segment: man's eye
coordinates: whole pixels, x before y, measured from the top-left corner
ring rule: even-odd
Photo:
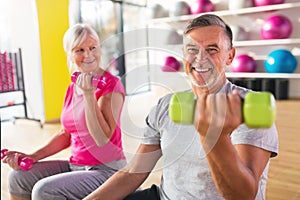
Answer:
[[[195,55],[199,53],[199,49],[195,48],[188,48],[187,51],[190,55],[191,54]]]
[[[210,55],[214,54],[218,52],[218,50],[214,48],[209,48],[205,50],[207,51],[206,52],[210,54]]]

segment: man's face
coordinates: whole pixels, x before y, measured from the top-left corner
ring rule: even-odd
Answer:
[[[191,30],[188,34],[184,36],[184,64],[185,71],[189,76],[193,84],[193,87],[199,88],[207,91],[211,93],[218,91],[222,87],[226,80],[225,73],[226,65],[229,65],[232,61],[235,51],[232,47],[230,49],[229,40],[223,30],[223,29],[217,26],[208,26],[206,27],[201,27]]]

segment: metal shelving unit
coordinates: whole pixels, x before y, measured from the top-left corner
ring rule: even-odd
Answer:
[[[298,97],[300,96],[299,90],[298,90],[296,85],[298,85],[300,81],[299,61],[300,57],[300,47],[299,49],[300,41],[299,34],[293,34],[293,37],[285,39],[276,39],[264,40],[259,38],[259,26],[263,21],[266,18],[271,15],[280,14],[286,15],[292,18],[295,26],[293,29],[298,33],[298,27],[299,21],[295,18],[297,11],[300,7],[300,2],[295,1],[281,4],[256,7],[250,7],[233,10],[218,10],[211,12],[225,19],[229,25],[239,25],[243,24],[243,26],[248,28],[252,35],[252,37],[246,40],[239,40],[233,41],[233,45],[237,50],[237,54],[248,53],[257,61],[258,67],[256,72],[252,73],[240,73],[226,72],[227,77],[231,79],[268,79],[281,80],[285,79],[291,82],[290,87],[290,92],[294,94]],[[263,63],[268,53],[278,48],[285,48],[293,52],[298,61],[298,67],[294,73],[268,73],[263,70]],[[186,24],[186,23],[201,14],[192,14],[190,15],[185,15],[150,19],[147,25],[151,28],[163,27],[176,30],[181,35]],[[181,52],[182,44],[166,44],[167,49],[172,49],[177,52]],[[185,76],[183,72],[178,72],[183,76]]]
[[[18,119],[24,119],[33,120],[39,122],[42,128],[42,125],[41,120],[32,118],[29,117],[27,107],[27,101],[25,89],[23,70],[22,57],[22,52],[20,47],[17,52],[7,52],[1,53],[0,62],[0,96],[3,95],[10,93],[21,93],[22,98],[22,102],[16,102],[16,103],[12,101],[9,102],[4,105],[0,105],[0,109],[8,109],[12,107],[18,106],[22,106],[24,110],[24,116],[13,116],[12,119],[1,119],[1,122],[13,120],[13,122]]]

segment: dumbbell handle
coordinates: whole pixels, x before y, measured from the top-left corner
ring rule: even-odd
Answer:
[[[105,77],[101,75],[93,75],[92,80],[92,84],[93,86],[98,88],[100,89],[104,88],[104,87],[107,83],[107,81]],[[71,76],[71,80],[74,84],[75,83],[78,76],[81,72],[74,72]]]
[[[276,113],[276,109],[275,100],[272,94],[268,92],[250,92],[246,94],[242,104],[243,122],[250,128],[270,128],[275,120]],[[176,92],[171,98],[169,106],[169,115],[172,121],[176,123],[187,124],[193,124],[194,119],[195,99],[195,95],[191,92]]]
[[[18,164],[21,169],[25,171],[28,171],[32,167],[34,162],[33,159],[32,159],[28,157],[23,157],[25,158],[21,158],[18,160]],[[6,155],[6,151],[7,153],[8,149],[2,149],[1,152],[1,161]]]

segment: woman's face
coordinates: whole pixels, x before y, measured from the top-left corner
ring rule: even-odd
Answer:
[[[76,64],[78,70],[85,73],[90,72],[95,72],[99,69],[100,65],[101,55],[100,49],[99,42],[90,36],[87,36],[85,40],[79,45],[75,47],[72,51],[71,57],[73,62]]]

